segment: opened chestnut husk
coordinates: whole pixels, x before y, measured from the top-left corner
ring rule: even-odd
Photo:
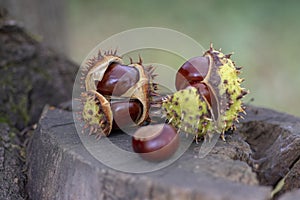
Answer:
[[[82,70],[81,84],[84,90],[82,93],[80,100],[82,104],[81,119],[85,124],[84,128],[90,132],[88,133],[94,133],[98,136],[104,135],[108,136],[112,130],[130,126],[138,126],[150,121],[149,112],[151,101],[151,97],[156,94],[155,87],[155,83],[153,83],[153,74],[154,68],[151,66],[147,67],[143,66],[141,57],[137,63],[124,64],[122,58],[116,55],[116,52],[104,52],[104,55],[99,51],[97,56],[89,60],[87,64]],[[108,120],[107,124],[104,126],[102,122]],[[98,126],[96,126],[96,121],[100,122]],[[94,98],[90,97],[93,93]]]

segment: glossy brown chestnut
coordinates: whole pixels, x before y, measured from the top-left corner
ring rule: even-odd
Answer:
[[[123,127],[127,127],[129,126],[136,125],[137,120],[139,119],[142,113],[142,104],[137,100],[132,100],[128,102],[115,102],[111,103],[111,107],[113,115],[113,129],[119,129]]]
[[[139,74],[137,70],[135,68],[117,63],[111,63],[103,76],[102,80],[97,83],[97,90],[100,94],[105,95],[121,96],[123,94],[130,88],[139,81]]]
[[[207,86],[203,83],[196,83],[191,85],[192,86],[198,89],[198,90],[206,99],[211,106],[211,99],[209,90]]]
[[[179,145],[179,136],[176,131],[174,127],[168,124],[158,124],[154,125],[150,125],[139,128],[135,133],[132,139],[132,145],[134,152],[139,153],[140,156],[146,160],[154,162],[157,162],[165,160],[172,156],[176,151]]]
[[[176,89],[179,90],[184,89],[188,86],[196,83],[200,83],[206,76],[208,72],[209,65],[209,61],[208,58],[204,57],[194,57],[189,60],[182,65],[178,71],[176,75]]]
[[[209,90],[207,86],[203,83],[201,83],[207,75],[209,66],[209,61],[207,57],[205,57],[199,56],[201,57],[196,57],[192,58],[183,64],[178,71],[176,75],[176,82],[175,82],[177,91],[178,90],[185,89],[186,87],[191,86],[196,87],[201,94],[205,96],[205,97],[211,105],[211,100]]]

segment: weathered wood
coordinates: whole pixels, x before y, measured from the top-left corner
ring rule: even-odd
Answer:
[[[93,157],[82,144],[74,126],[71,112],[55,109],[46,108],[40,120],[39,127],[35,132],[28,151],[29,180],[28,184],[29,194],[32,199],[50,199],[54,196],[58,199],[204,199],[270,199],[272,187],[287,173],[287,169],[298,159],[296,155],[300,155],[299,145],[300,141],[299,118],[265,109],[249,107],[247,117],[233,134],[227,135],[226,144],[220,140],[211,152],[203,159],[196,158],[198,145],[193,143],[180,159],[167,167],[151,173],[139,174],[124,173],[107,167]],[[111,140],[117,145],[125,149],[130,148],[130,137],[115,133],[111,136]],[[280,140],[287,137],[293,140]],[[284,148],[284,154],[279,147]],[[277,175],[269,178],[270,174]]]
[[[300,189],[296,190],[295,190],[291,192],[289,192],[283,195],[282,196],[282,197],[278,199],[280,200],[296,200],[300,199]]]

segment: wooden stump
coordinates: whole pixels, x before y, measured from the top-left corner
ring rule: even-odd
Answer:
[[[252,200],[270,199],[272,188],[286,175],[286,185],[290,185],[288,171],[299,171],[299,168],[295,168],[300,154],[300,119],[291,116],[266,109],[250,107],[247,110],[248,114],[246,119],[238,125],[238,129],[233,133],[226,136],[226,143],[220,140],[209,154],[204,159],[197,158],[199,144],[192,144],[189,148],[180,158],[170,165],[157,171],[142,174],[126,173],[109,168],[91,155],[83,145],[76,131],[71,112],[53,108],[46,107],[31,142],[28,152],[28,189],[31,199],[160,199],[199,199],[203,200],[214,199],[237,199]],[[128,135],[115,132],[109,138],[116,145],[127,150],[130,145],[130,139]],[[293,179],[294,186],[299,184],[299,179]],[[280,193],[293,189],[283,187]]]

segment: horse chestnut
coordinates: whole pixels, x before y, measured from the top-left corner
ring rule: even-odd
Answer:
[[[81,68],[81,87],[84,91],[79,99],[82,105],[82,110],[78,113],[80,114],[79,119],[82,119],[85,123],[85,129],[89,128],[91,134],[96,134],[100,137],[102,133],[107,136],[109,135],[112,129],[118,129],[127,126],[141,125],[148,122],[150,118],[149,115],[151,96],[157,96],[155,84],[152,79],[155,77],[153,66],[145,67],[144,68],[141,57],[137,63],[130,62],[128,65],[124,65],[122,58],[116,55],[117,52],[107,51],[103,54],[99,51],[98,55],[88,60],[85,67]],[[104,123],[108,120],[109,118],[109,123]]]
[[[176,81],[175,86],[176,84],[176,89],[179,90],[184,89],[189,86],[196,83],[199,83],[204,80],[208,72],[209,66],[209,61],[207,57],[199,56],[201,57],[195,57],[190,59],[181,66],[176,75]]]
[[[140,156],[146,160],[154,162],[162,161],[167,159],[173,155],[177,149],[179,145],[179,137],[175,128],[168,124],[157,124],[155,125],[150,125],[139,128],[135,133],[132,139],[132,145],[134,152],[139,153]]]
[[[113,115],[113,129],[119,129],[123,127],[127,127],[129,126],[136,125],[137,121],[140,117],[142,113],[142,107],[141,103],[137,100],[132,100],[128,102],[115,102],[111,103],[111,108]]]
[[[209,68],[209,61],[207,57],[199,56],[200,57],[195,57],[190,59],[181,66],[178,71],[176,75],[176,80],[175,85],[177,90],[181,90],[187,88],[188,86],[192,86],[198,89],[198,90],[207,100],[211,105],[211,102],[210,93],[208,87],[202,82],[206,76],[208,72]]]
[[[119,63],[111,63],[105,73],[102,79],[102,80],[97,83],[97,92],[98,92],[103,95],[116,96],[120,96],[130,89],[132,87],[137,83],[139,79],[139,75],[138,70],[131,66],[123,65]]]
[[[184,63],[176,75],[176,87],[178,91],[162,99],[162,108],[168,122],[176,128],[185,132],[193,134],[197,137],[206,136],[210,137],[214,133],[221,133],[221,136],[224,140],[224,132],[230,129],[234,129],[234,121],[238,121],[241,112],[245,112],[242,99],[249,92],[244,88],[240,86],[244,79],[239,78],[240,70],[230,58],[231,54],[226,55],[219,51],[214,49],[212,44],[209,49],[201,56],[193,58]]]

